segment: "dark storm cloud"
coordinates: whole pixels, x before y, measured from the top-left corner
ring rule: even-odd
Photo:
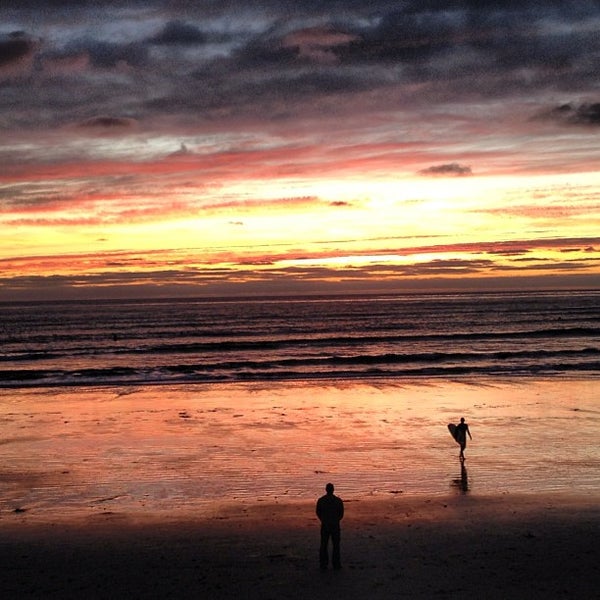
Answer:
[[[600,126],[600,102],[596,103],[585,103],[580,105],[566,104],[561,105],[541,114],[540,118],[554,120],[561,123],[573,125],[577,125]]]
[[[77,40],[67,46],[63,55],[76,55],[84,53],[88,55],[92,66],[103,69],[110,69],[122,64],[128,65],[132,67],[140,67],[146,64],[148,57],[148,50],[144,45],[135,42],[129,43],[113,43],[102,40],[89,38]]]
[[[289,74],[304,72],[297,89],[311,91],[316,95],[333,91],[322,85],[308,86],[307,67],[313,64],[323,81],[346,75],[353,77],[353,85],[344,84],[348,91],[383,88],[402,84],[427,83],[427,88],[419,88],[415,100],[426,102],[486,95],[503,96],[520,91],[550,88],[575,90],[585,88],[596,74],[596,68],[591,56],[600,56],[600,41],[583,21],[594,13],[587,3],[574,3],[572,12],[563,10],[561,3],[540,5],[525,2],[439,3],[415,3],[389,11],[389,3],[372,3],[362,15],[349,8],[343,13],[331,13],[326,21],[330,31],[347,37],[346,43],[339,43],[325,49],[334,60],[328,65],[318,64],[315,53],[303,52],[301,47],[285,43],[291,33],[302,30],[303,22],[276,23],[272,29],[257,36],[236,50],[231,60],[221,61],[222,72],[235,73],[236,69],[261,71],[271,82],[270,94],[295,85]],[[335,92],[343,93],[341,85]]]
[[[25,33],[21,31],[16,32],[12,32],[6,36],[0,36],[0,68],[5,65],[18,61],[33,52],[35,46],[33,41],[27,38]]]
[[[596,70],[591,56],[599,56],[600,44],[597,33],[577,20],[587,16],[576,17],[577,12],[566,15],[552,8],[523,3],[484,3],[468,6],[450,3],[436,11],[414,4],[412,10],[399,10],[381,15],[373,22],[352,29],[359,39],[335,50],[343,64],[371,64],[403,67],[398,80],[405,82],[426,82],[439,90],[444,86],[448,93],[464,97],[477,93],[506,95],[512,91],[552,86],[561,89],[579,89],[588,85]],[[564,22],[571,22],[572,27],[565,27]]]
[[[106,9],[126,6],[130,8],[135,6],[142,7],[146,5],[156,5],[161,3],[151,0],[128,0],[124,2],[121,0],[3,0],[2,5],[7,10],[16,13],[23,11],[45,11],[46,15],[50,10],[57,9],[67,9],[70,11],[78,9],[101,11]]]
[[[600,125],[600,103],[594,103],[592,104],[585,104],[576,108],[574,117],[573,119],[575,123],[587,125],[593,125],[597,126]]]
[[[338,112],[351,111],[354,96],[372,93],[371,106],[382,105],[386,110],[417,105],[424,108],[471,99],[477,102],[523,94],[532,99],[539,92],[570,90],[573,98],[588,90],[597,77],[600,43],[594,24],[599,12],[598,2],[579,0],[573,2],[501,1],[350,1],[209,1],[86,2],[26,0],[0,6],[0,21],[10,23],[10,29],[0,37],[0,66],[35,53],[37,95],[28,94],[30,80],[12,80],[0,110],[15,110],[14,118],[7,117],[4,126],[21,125],[36,111],[42,118],[59,123],[74,109],[80,118],[119,113],[126,103],[129,115],[148,120],[164,115],[210,121],[244,115],[259,118],[291,118],[307,111],[320,112],[319,100],[336,98]],[[83,68],[65,73],[68,60],[86,56],[89,68],[110,74],[120,70],[118,84],[88,77]],[[583,111],[572,110],[571,120],[594,125],[599,117],[592,103]],[[61,61],[61,81],[48,66]],[[37,36],[44,40],[37,48],[30,40]],[[32,15],[42,15],[36,29]],[[11,31],[25,31],[10,39]],[[43,101],[44,111],[36,110]]]
[[[450,47],[455,35],[455,26],[451,16],[431,14],[426,15],[412,14],[398,10],[381,16],[373,24],[353,29],[358,39],[344,48],[339,49],[338,53],[345,62],[371,62],[402,63],[420,62]]]
[[[171,21],[166,24],[161,32],[149,39],[149,43],[160,45],[193,45],[206,43],[207,39],[206,35],[198,28],[194,25],[179,21]]]

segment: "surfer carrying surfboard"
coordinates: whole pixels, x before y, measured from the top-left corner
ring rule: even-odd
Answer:
[[[470,440],[472,440],[468,424],[465,421],[464,416],[456,427],[455,433],[455,438],[457,442],[460,446],[460,452],[459,457],[464,461],[464,451],[466,447],[467,443],[466,438],[468,434]]]

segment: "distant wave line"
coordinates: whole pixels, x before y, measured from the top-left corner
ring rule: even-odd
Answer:
[[[125,346],[93,347],[77,347],[60,351],[46,352],[7,353],[0,355],[0,361],[28,361],[57,359],[65,357],[86,356],[90,354],[187,354],[192,353],[234,351],[238,350],[251,351],[277,350],[294,347],[330,347],[334,349],[339,346],[358,344],[362,345],[389,343],[425,343],[429,341],[466,341],[532,339],[568,337],[585,338],[600,336],[600,328],[558,328],[522,331],[436,334],[388,336],[351,336],[282,338],[271,340],[262,339],[249,341],[229,340],[214,342],[193,341],[188,343],[154,344],[133,348]]]

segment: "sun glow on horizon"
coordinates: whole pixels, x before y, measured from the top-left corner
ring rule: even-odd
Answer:
[[[156,215],[139,220],[139,212],[131,211],[131,222],[93,222],[95,206],[79,217],[71,212],[50,211],[53,227],[48,227],[42,214],[22,225],[16,215],[10,233],[1,244],[0,276],[45,277],[50,273],[63,277],[104,278],[111,271],[118,280],[142,278],[151,281],[174,269],[183,272],[173,281],[202,282],[221,272],[228,281],[245,281],[268,276],[291,277],[299,268],[305,277],[322,277],[324,281],[338,281],[345,276],[387,280],[409,276],[416,280],[436,275],[481,277],[493,274],[547,274],[549,266],[565,264],[567,259],[583,273],[597,273],[599,256],[595,234],[600,228],[600,210],[595,218],[579,219],[576,210],[565,229],[565,214],[569,208],[566,194],[575,189],[592,198],[597,180],[596,174],[584,174],[575,188],[567,176],[549,178],[479,177],[425,181],[408,177],[370,182],[366,176],[351,182],[315,181],[294,187],[288,182],[250,182],[243,199],[238,198],[239,182],[197,202],[194,215]],[[558,228],[570,238],[591,238],[578,248],[546,248],[543,239],[553,237]],[[17,238],[23,259],[12,259]],[[554,218],[553,203],[562,206]],[[512,241],[517,243],[515,248],[502,248]],[[537,243],[525,242],[536,233]],[[55,258],[41,258],[50,252]],[[547,232],[541,236],[540,223]],[[78,226],[68,224],[74,218]]]

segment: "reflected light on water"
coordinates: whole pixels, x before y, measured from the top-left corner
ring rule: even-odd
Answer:
[[[1,392],[3,430],[2,511],[24,506],[41,510],[129,508],[134,510],[196,507],[219,500],[266,501],[314,499],[331,479],[340,495],[348,499],[379,495],[536,493],[550,491],[582,493],[600,490],[600,454],[597,446],[600,412],[594,408],[593,381],[433,382],[429,385],[387,381],[378,383],[303,383],[263,385],[159,386],[130,389],[101,388],[82,390]],[[458,461],[458,447],[447,431],[447,422],[457,422],[463,415],[469,423],[474,440],[468,442],[465,463]]]

